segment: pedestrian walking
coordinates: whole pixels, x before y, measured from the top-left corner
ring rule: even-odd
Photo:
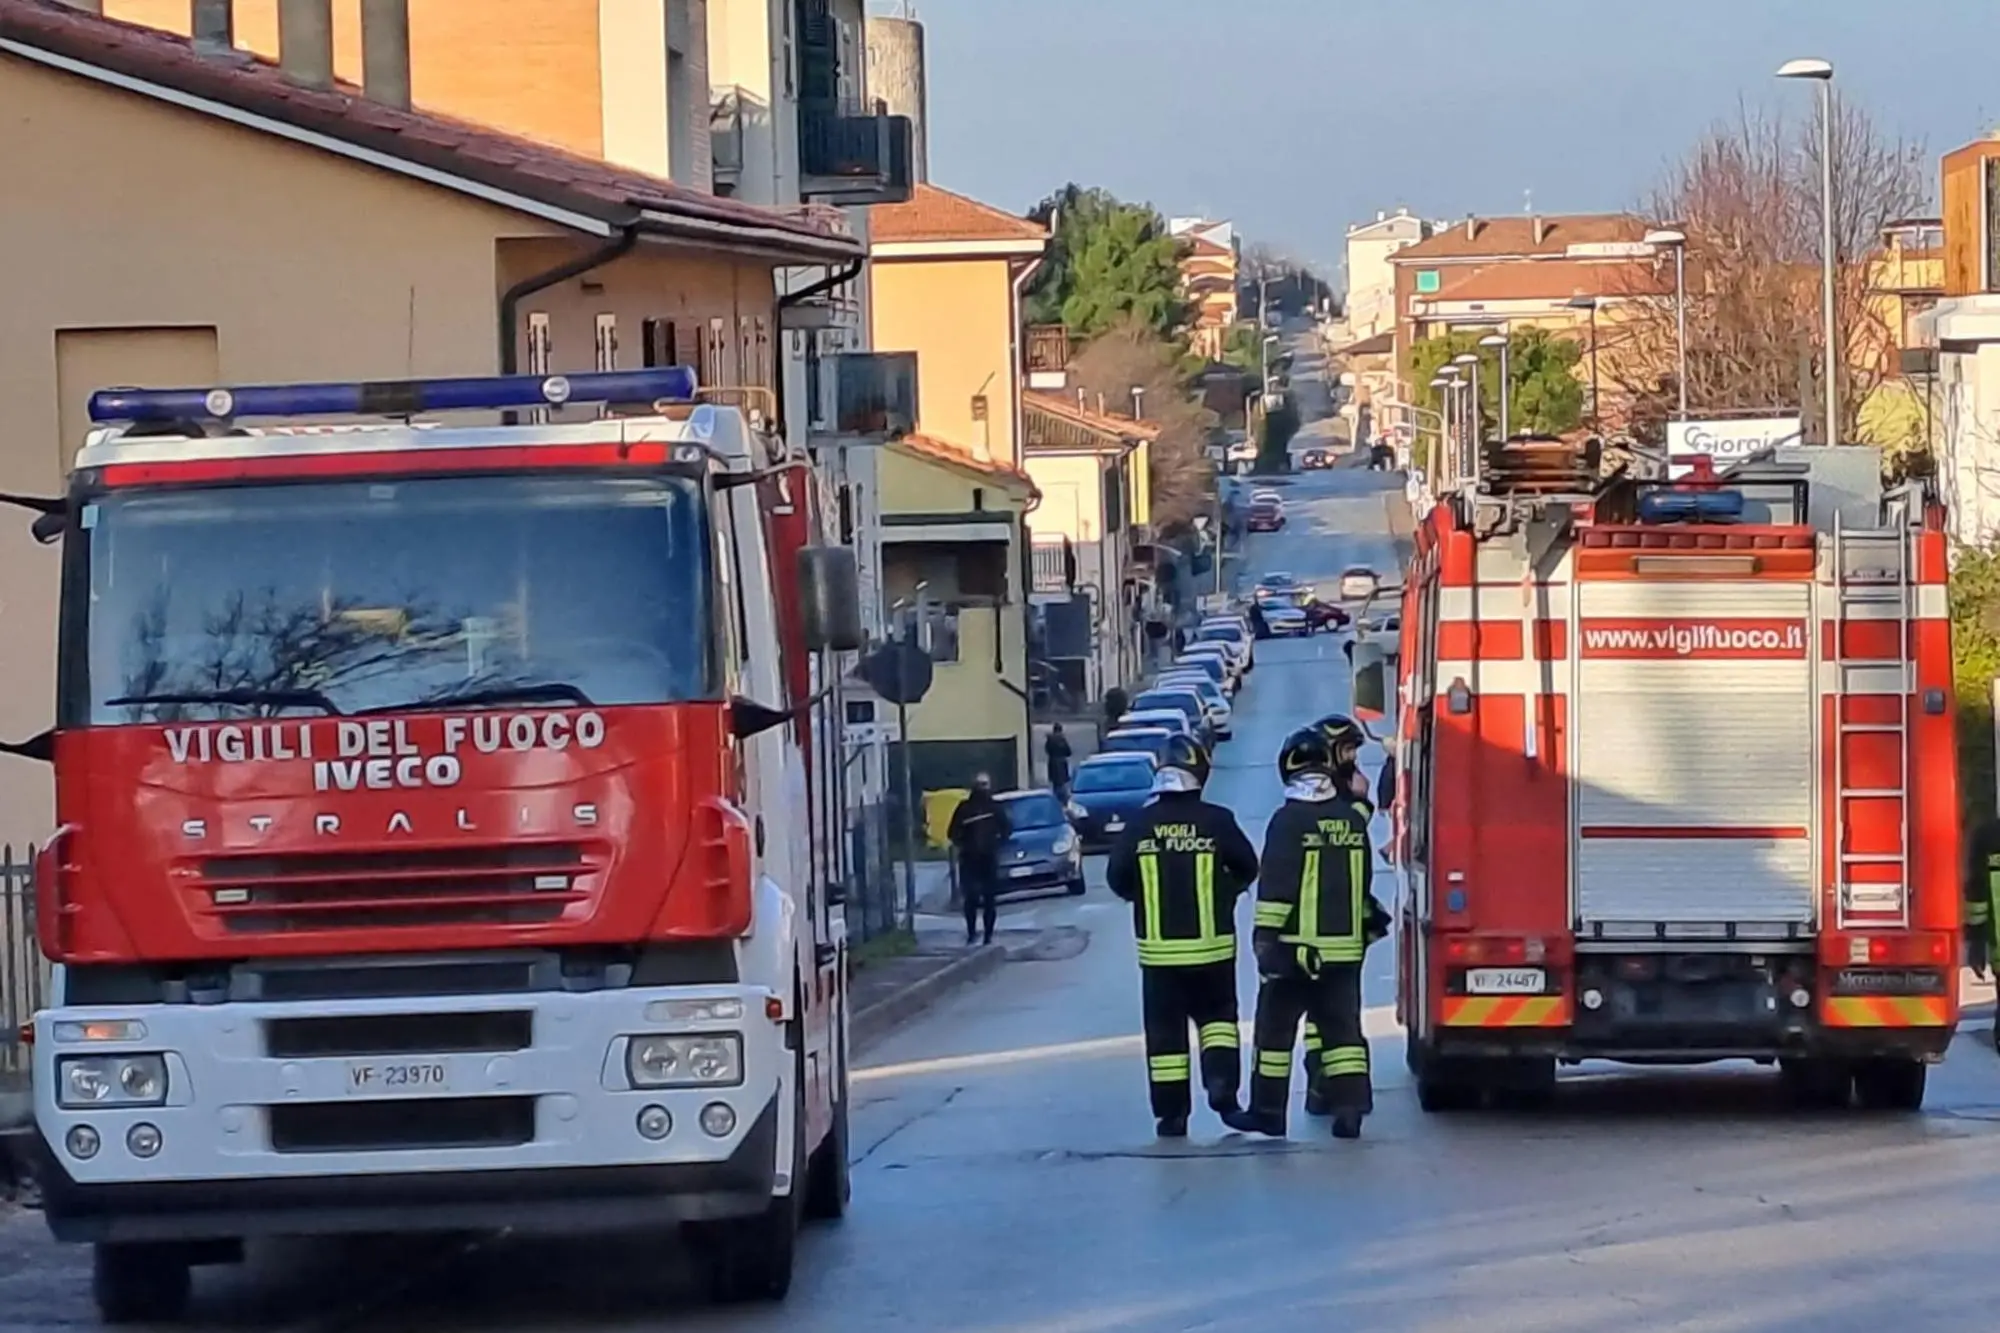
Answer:
[[[993,795],[990,776],[982,773],[976,776],[970,794],[953,812],[947,834],[957,856],[968,947],[978,941],[983,924],[983,942],[991,945],[997,916],[998,857],[1012,830],[1008,813]]]
[[[2000,957],[2000,820],[1989,815],[1976,826],[1967,842],[1967,860],[1964,884],[1963,926],[1965,965],[1984,979]],[[2000,1050],[2000,1024],[1996,1024],[1993,1036],[1996,1050]]]
[[[1318,725],[1297,730],[1284,744],[1278,762],[1287,800],[1268,822],[1252,936],[1261,981],[1252,1036],[1256,1055],[1248,1110],[1226,1118],[1233,1128],[1279,1137],[1286,1133],[1292,1055],[1302,1017],[1311,1019],[1323,1044],[1320,1054],[1323,1107],[1332,1114],[1334,1137],[1356,1138],[1372,1105],[1368,1050],[1361,1026],[1361,971],[1367,945],[1386,934],[1388,917],[1371,892],[1373,862],[1364,778],[1355,770],[1344,788],[1336,778],[1342,767],[1324,731]]]
[[[1044,745],[1046,768],[1049,785],[1064,802],[1068,800],[1071,771],[1072,748],[1064,732],[1062,723],[1054,723]]]
[[[1235,905],[1259,873],[1255,848],[1228,809],[1202,799],[1211,764],[1206,750],[1189,738],[1176,736],[1169,746],[1155,780],[1155,796],[1114,845],[1106,871],[1110,890],[1131,904],[1140,967],[1143,1025],[1151,1105],[1160,1138],[1185,1137],[1193,1104],[1189,1025],[1196,1028],[1202,1085],[1208,1105],[1226,1118],[1240,1114],[1241,1063],[1236,971]]]

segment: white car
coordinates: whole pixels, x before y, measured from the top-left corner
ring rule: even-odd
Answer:
[[[1296,606],[1284,604],[1274,604],[1266,607],[1264,611],[1265,620],[1273,637],[1287,637],[1306,634],[1310,628],[1307,614]]]
[[[1365,600],[1374,596],[1380,587],[1379,577],[1373,570],[1365,566],[1351,566],[1343,571],[1339,583],[1339,597],[1348,600]]]
[[[1155,689],[1175,689],[1192,691],[1201,699],[1206,719],[1217,739],[1229,739],[1233,734],[1233,708],[1220,686],[1208,675],[1197,671],[1181,672],[1170,671],[1158,678],[1154,685]]]
[[[1216,662],[1223,671],[1225,688],[1233,693],[1241,687],[1244,672],[1230,644],[1222,642],[1191,643],[1180,655],[1176,662],[1184,664],[1198,660]]]
[[[1180,675],[1191,674],[1203,676],[1217,686],[1226,697],[1232,697],[1241,683],[1223,651],[1210,644],[1214,651],[1182,652],[1166,670],[1166,674]]]
[[[1240,619],[1232,617],[1205,621],[1198,627],[1188,648],[1192,649],[1207,644],[1218,644],[1231,654],[1239,673],[1246,673],[1254,667],[1254,637]]]

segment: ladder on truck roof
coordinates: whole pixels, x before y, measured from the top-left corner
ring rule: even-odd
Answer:
[[[1910,578],[1910,535],[1906,525],[1861,529],[1847,528],[1836,512],[1832,526],[1832,577],[1838,612],[1835,633],[1835,662],[1838,686],[1834,722],[1834,822],[1838,927],[1902,927],[1908,924],[1911,698],[1914,686],[1909,640],[1914,616]],[[1856,851],[1853,844],[1855,830],[1851,802],[1894,802],[1894,850]],[[1895,749],[1897,781],[1893,788],[1857,785],[1855,751],[1871,747],[1869,737],[1887,737]],[[1854,624],[1892,625],[1896,649],[1893,662],[1875,658],[1856,660],[1850,656],[1849,631]],[[1849,717],[1850,697],[1894,698],[1888,716],[1860,720]],[[1890,873],[1882,878],[1856,878],[1870,867],[1886,868]],[[1891,688],[1883,689],[1883,673],[1894,673]],[[1864,672],[1873,677],[1862,690]]]

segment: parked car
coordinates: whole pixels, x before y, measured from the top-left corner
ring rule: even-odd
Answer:
[[[1247,524],[1248,531],[1255,533],[1267,533],[1281,531],[1286,522],[1281,501],[1253,501],[1250,509]]]
[[[1163,758],[1172,739],[1181,732],[1158,726],[1140,726],[1121,723],[1118,727],[1105,735],[1101,742],[1101,752],[1112,754],[1140,754],[1156,765]]]
[[[997,798],[1004,806],[1013,829],[999,855],[1000,892],[1007,893],[1061,889],[1074,896],[1086,892],[1080,840],[1062,801],[1054,792],[1043,789],[1006,793]]]
[[[1339,594],[1342,598],[1352,600],[1365,600],[1373,596],[1380,586],[1379,577],[1373,569],[1364,565],[1354,565],[1343,570],[1339,583]]]
[[[1165,709],[1177,710],[1186,718],[1194,730],[1195,738],[1204,745],[1212,745],[1216,737],[1206,708],[1199,694],[1191,690],[1164,687],[1156,685],[1133,697],[1129,711],[1136,714]]]
[[[1220,688],[1226,697],[1233,696],[1238,687],[1238,682],[1224,655],[1225,650],[1204,644],[1201,648],[1184,651],[1168,670],[1172,674],[1199,674],[1210,680]]]
[[[1196,694],[1202,703],[1210,730],[1217,740],[1231,739],[1233,732],[1233,708],[1221,687],[1205,674],[1197,671],[1181,672],[1162,673],[1155,684],[1157,689],[1187,690]]]
[[[1086,850],[1099,850],[1115,840],[1150,797],[1157,767],[1149,755],[1129,752],[1104,752],[1083,761],[1073,775],[1069,816]]]
[[[1239,675],[1246,674],[1254,668],[1254,639],[1240,622],[1232,620],[1223,622],[1205,622],[1197,628],[1191,650],[1207,645],[1216,645],[1228,653]]]
[[[1202,741],[1200,724],[1190,720],[1186,713],[1178,709],[1167,708],[1128,712],[1119,719],[1117,726],[1121,728],[1142,727],[1161,728],[1196,741]]]
[[[1232,645],[1224,642],[1194,642],[1189,644],[1177,660],[1182,663],[1212,662],[1223,674],[1223,682],[1226,688],[1233,692],[1242,688],[1243,672]]]

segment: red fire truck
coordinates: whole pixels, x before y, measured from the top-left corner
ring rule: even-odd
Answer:
[[[96,1296],[107,1320],[171,1318],[186,1305],[190,1264],[231,1260],[247,1237],[683,1225],[721,1298],[781,1298],[801,1216],[838,1216],[848,1201],[841,658],[861,644],[853,553],[824,541],[817,475],[732,408],[700,402],[691,373],[665,369],[591,375],[98,393],[67,496],[37,503],[36,535],[63,545],[56,726],[21,749],[53,758],[59,826],[38,868],[38,931],[54,969],[51,1005],[33,1020],[35,1109],[47,1221],[60,1239],[95,1243]],[[476,411],[488,425],[436,420]]]
[[[1407,875],[1400,905],[1399,1009],[1421,1106],[1435,1112],[1551,1090],[1557,1065],[1596,1059],[1667,1065],[1740,1058],[1778,1064],[1791,1091],[1807,1104],[1915,1109],[1957,1023],[1959,820],[1944,538],[1938,510],[1916,488],[1883,488],[1872,451],[1790,450],[1725,477],[1677,484],[1600,477],[1595,453],[1538,445],[1495,451],[1482,481],[1447,495],[1420,523],[1401,612],[1397,853]],[[1366,644],[1357,654],[1357,700],[1383,694],[1383,658]]]

